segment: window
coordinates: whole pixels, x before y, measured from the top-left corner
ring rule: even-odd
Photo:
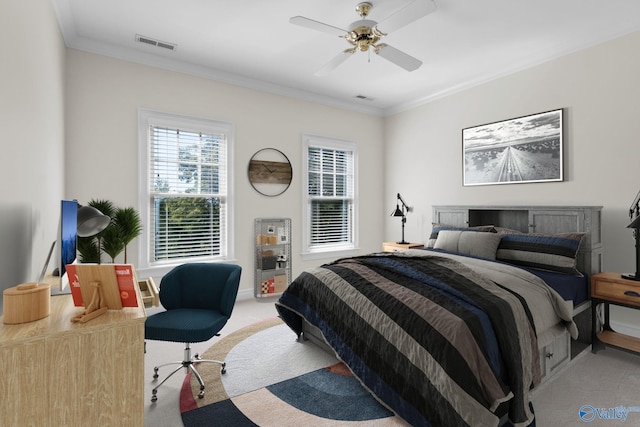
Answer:
[[[305,259],[332,256],[327,253],[340,251],[342,255],[347,255],[342,251],[354,251],[357,245],[356,220],[356,159],[356,144],[349,142],[306,135],[303,139],[303,177],[304,181],[303,216]]]
[[[226,259],[232,256],[230,233],[231,204],[230,199],[230,156],[233,134],[231,124],[141,110],[139,115],[140,139],[140,205],[145,221],[143,229],[143,241],[139,263],[142,268],[176,264],[187,261]]]

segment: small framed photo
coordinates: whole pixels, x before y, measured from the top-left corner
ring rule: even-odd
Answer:
[[[278,242],[281,243],[287,243],[287,237],[285,229],[285,227],[279,227],[277,231],[278,237]]]
[[[559,181],[563,181],[563,109],[555,110],[462,129],[463,155],[463,185],[468,186]]]

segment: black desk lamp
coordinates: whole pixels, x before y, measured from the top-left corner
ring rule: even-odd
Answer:
[[[636,270],[635,274],[623,274],[622,279],[636,280],[640,281],[640,190],[629,207],[629,217],[632,221],[626,228],[633,228],[633,235],[636,240]]]
[[[397,193],[397,204],[395,209],[391,216],[398,217],[402,217],[402,237],[401,241],[396,242],[399,244],[407,244],[410,242],[406,242],[404,238],[404,229],[406,221],[406,215],[411,209],[405,202],[401,197],[400,193]]]
[[[630,207],[629,212],[629,216],[632,221],[627,227],[634,229],[635,244],[636,254],[636,269],[635,274],[623,274],[622,277],[631,280],[640,281],[640,191],[639,191]]]
[[[111,218],[96,208],[91,206],[80,206],[79,204],[77,214],[77,235],[80,237],[90,237],[95,235],[104,230],[111,222]]]

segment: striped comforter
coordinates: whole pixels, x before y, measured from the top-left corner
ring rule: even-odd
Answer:
[[[529,390],[540,382],[540,367],[534,320],[526,300],[509,288],[503,270],[495,275],[481,268],[482,274],[451,258],[430,254],[426,251],[408,251],[394,254],[377,254],[340,260],[303,273],[289,286],[276,305],[283,320],[299,335],[302,330],[302,318],[320,329],[327,342],[364,385],[390,408],[414,426],[491,426],[499,424],[498,406],[508,401],[508,418],[517,426],[531,424],[534,417],[529,404]],[[552,292],[549,301],[536,301],[532,303],[560,307]],[[557,321],[571,322],[571,313],[558,313]],[[525,286],[545,286],[532,279]]]

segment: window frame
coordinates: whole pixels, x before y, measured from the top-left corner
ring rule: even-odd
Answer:
[[[302,181],[302,260],[313,260],[357,255],[359,251],[358,244],[358,159],[357,143],[350,141],[314,135],[304,134],[302,140],[302,171],[301,175]],[[353,172],[352,216],[351,220],[352,242],[343,244],[330,245],[319,247],[311,245],[311,202],[316,197],[309,195],[309,170],[308,166],[309,158],[309,150],[312,147],[326,148],[335,150],[352,151]]]
[[[138,274],[146,276],[159,276],[165,274],[174,267],[187,261],[210,262],[232,262],[235,257],[234,231],[233,220],[234,216],[233,165],[234,126],[230,123],[201,118],[168,113],[144,109],[139,109],[138,114],[138,208],[143,224],[138,247],[138,263],[136,267]],[[151,212],[151,190],[149,186],[150,161],[149,129],[151,125],[209,133],[223,133],[227,136],[226,141],[226,192],[224,196],[226,208],[224,227],[220,231],[224,248],[220,249],[225,255],[191,258],[175,258],[167,260],[155,261],[151,260],[152,237],[150,216]]]

